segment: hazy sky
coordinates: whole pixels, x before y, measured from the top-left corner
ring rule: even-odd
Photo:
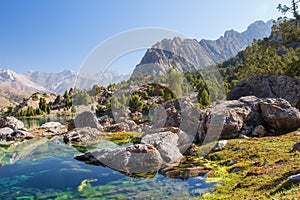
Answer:
[[[0,68],[9,68],[22,73],[27,70],[37,70],[47,72],[58,72],[64,69],[72,69],[77,71],[84,60],[97,45],[113,35],[130,29],[148,27],[160,27],[174,30],[191,38],[202,39],[216,39],[227,30],[233,29],[239,31],[244,31],[248,25],[257,20],[265,20],[276,19],[281,15],[276,8],[279,3],[289,4],[291,0],[186,0],[107,0],[0,0]]]

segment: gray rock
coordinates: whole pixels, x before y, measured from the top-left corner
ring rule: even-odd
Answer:
[[[141,143],[146,144],[150,144],[154,146],[159,152],[164,161],[168,163],[174,163],[179,161],[179,159],[183,157],[178,146],[178,138],[179,138],[177,134],[170,131],[164,131],[166,132],[161,132],[151,133],[145,134],[142,136]]]
[[[0,138],[5,138],[9,135],[11,135],[14,131],[14,130],[8,127],[3,127],[5,128],[0,128]]]
[[[200,121],[198,131],[198,141],[202,141],[206,138],[212,137],[212,141],[219,138],[224,139],[236,138],[241,134],[248,134],[252,129],[252,127],[256,127],[264,123],[265,130],[266,135],[274,135],[283,134],[291,131],[296,130],[300,127],[300,114],[299,110],[293,107],[284,99],[262,99],[252,96],[248,96],[246,97],[242,97],[238,100],[225,101],[215,106],[212,106],[204,110],[200,114]],[[260,133],[262,135],[262,127],[259,127]]]
[[[64,128],[64,126],[59,122],[49,122],[42,124],[40,128],[49,129],[55,129]]]
[[[10,140],[14,140],[19,138],[24,139],[29,139],[34,137],[34,136],[26,131],[20,130],[14,130],[8,127],[4,127],[6,128],[1,128],[0,131],[0,138]]]
[[[259,125],[255,127],[253,133],[252,131],[252,136],[256,136],[261,137],[265,135],[265,130],[264,126],[260,125]]]
[[[76,128],[89,127],[97,129],[101,131],[103,131],[103,128],[96,117],[92,112],[86,111],[77,116],[74,120],[74,125]]]
[[[109,132],[123,132],[130,131],[130,128],[128,124],[124,122],[120,122],[120,123],[113,124],[107,127],[105,127],[105,130]]]
[[[300,113],[298,109],[294,107],[291,106],[289,102],[284,99],[279,98],[277,99],[272,99],[269,98],[265,99],[260,99],[259,104],[261,111],[263,121],[269,125],[267,126],[269,126],[276,130],[288,131],[292,131],[295,130],[300,127]]]
[[[298,108],[300,111],[300,80],[298,79],[285,76],[261,75],[259,75],[240,81],[227,96],[227,100],[236,100],[243,96],[255,96],[261,98],[282,98],[287,100],[292,106]]]
[[[113,119],[108,116],[109,115],[105,115],[101,117],[98,119],[98,120],[100,124],[104,127],[109,126],[113,123]]]
[[[147,144],[139,144],[137,145],[132,145],[125,148],[121,148],[111,149],[109,148],[93,150],[77,156],[76,155],[75,159],[91,164],[100,165],[104,165],[116,170],[123,172],[130,173],[141,173],[154,172],[159,170],[161,165],[163,161],[159,153],[156,148],[151,145]]]
[[[161,143],[155,146],[159,152],[161,156],[166,163],[178,163],[183,156],[181,153],[179,148],[174,145],[170,143]]]
[[[217,40],[205,40],[197,41],[193,39],[182,39],[178,37],[174,37],[173,39],[165,39],[155,44],[152,48],[148,49],[141,61],[135,68],[132,74],[132,77],[143,75],[164,76],[170,72],[166,66],[176,66],[176,69],[180,71],[192,71],[200,69],[205,66],[217,64],[234,56],[240,51],[252,44],[253,39],[262,39],[270,35],[272,25],[271,21],[265,23],[261,21],[257,21],[249,26],[248,30],[242,33],[239,33],[233,30],[225,32],[224,37],[221,37]]]
[[[133,112],[135,113],[131,113],[130,115],[132,119],[132,120],[137,121],[141,120],[143,118],[143,114],[140,112]]]
[[[16,130],[11,134],[9,139],[22,138],[28,139],[33,138],[34,138],[34,136],[28,132],[26,131],[20,130]]]
[[[244,139],[249,139],[249,137],[243,134],[241,134],[240,133],[239,138]]]
[[[12,116],[5,116],[1,118],[0,119],[0,128],[8,127],[14,130],[26,130],[26,129],[23,122]]]
[[[300,174],[296,174],[296,175],[289,176],[288,179],[289,180],[295,182],[296,182],[300,181]]]
[[[98,141],[100,136],[104,136],[105,134],[97,129],[89,127],[83,127],[81,128],[76,128],[72,130],[65,133],[63,138],[65,143],[79,142],[82,143],[93,143]]]
[[[226,145],[228,141],[226,140],[220,140],[222,141],[218,141],[215,145],[212,150],[215,151],[220,150],[224,148],[225,148]]]
[[[136,130],[138,126],[137,125],[133,120],[125,120],[124,123],[125,123],[129,126],[129,130],[131,131]]]
[[[144,130],[144,135],[142,136],[141,143],[147,144],[151,144],[157,148],[165,162],[169,163],[173,163],[178,162],[179,159],[182,158],[182,154],[186,152],[186,150],[188,150],[192,143],[194,139],[194,137],[188,134],[181,130],[177,127],[164,127],[166,128],[155,129],[151,129],[151,128]]]

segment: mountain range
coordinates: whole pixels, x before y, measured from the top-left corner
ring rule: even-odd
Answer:
[[[201,69],[202,67],[216,64],[226,60],[236,55],[239,51],[244,50],[247,46],[251,45],[254,39],[262,39],[271,35],[272,20],[271,20],[266,23],[262,21],[257,21],[248,26],[247,30],[241,33],[233,30],[226,31],[225,34],[216,40],[207,40],[203,39],[199,41],[192,39],[184,39],[176,37],[172,39],[165,39],[157,43],[151,48],[147,50],[141,61],[136,67],[133,72],[133,77],[144,74],[148,74],[156,76],[159,75],[165,75],[169,67],[175,67],[180,71],[191,71]]]
[[[202,40],[174,38],[172,39],[165,39],[155,44],[152,48],[148,49],[138,65],[134,69],[132,77],[144,74],[161,75],[165,74],[169,66],[175,66],[181,71],[197,70],[204,66],[216,64],[232,57],[252,43],[253,39],[261,39],[270,35],[271,31],[272,21],[265,22],[257,21],[250,25],[247,30],[241,33],[233,30],[227,31],[218,40]],[[38,92],[42,92],[61,94],[70,88],[74,86],[81,89],[88,88],[93,84],[106,85],[129,78],[115,71],[109,70],[102,74],[79,74],[71,70],[67,70],[57,73],[48,73],[36,71],[28,71],[24,73],[17,73],[12,70],[0,68],[0,106],[6,106],[13,102],[20,102],[24,97],[28,97],[31,93]]]

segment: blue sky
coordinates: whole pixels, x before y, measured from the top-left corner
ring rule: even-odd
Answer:
[[[57,72],[68,69],[78,70],[82,63],[92,50],[100,43],[116,34],[131,29],[147,27],[157,27],[170,29],[181,33],[191,38],[202,39],[216,39],[227,30],[233,29],[239,31],[244,31],[248,25],[257,20],[277,19],[281,14],[276,9],[278,3],[289,4],[291,0],[231,0],[227,1],[215,0],[150,0],[58,0],[0,0],[0,68],[9,68],[19,72],[30,70],[37,70],[45,72]],[[139,60],[132,59],[142,54],[140,52],[128,59],[124,59],[124,65],[130,65],[137,64]]]

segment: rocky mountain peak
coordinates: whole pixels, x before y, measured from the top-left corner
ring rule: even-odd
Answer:
[[[164,39],[156,44],[151,48],[147,50],[144,56],[133,72],[133,76],[138,76],[142,74],[164,75],[166,71],[166,67],[175,65],[180,71],[185,71],[201,69],[202,67],[219,63],[236,55],[239,51],[243,50],[252,43],[253,39],[260,39],[267,37],[271,34],[272,21],[271,20],[267,22],[259,21],[255,22],[248,26],[247,30],[241,33],[234,30],[226,31],[223,36],[216,40],[207,40],[203,39],[199,41],[191,39],[183,39],[175,36],[173,39]]]

